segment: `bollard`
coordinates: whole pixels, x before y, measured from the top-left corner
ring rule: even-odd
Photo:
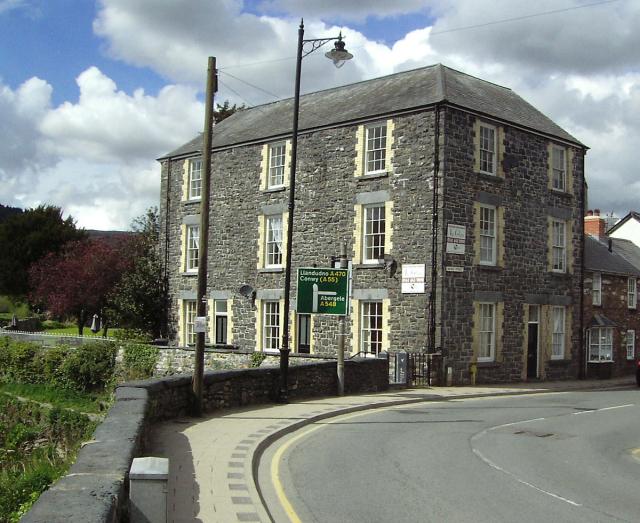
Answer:
[[[129,498],[130,502],[130,523],[167,523],[167,488],[169,460],[165,458],[150,457],[134,458],[129,472],[130,488]]]

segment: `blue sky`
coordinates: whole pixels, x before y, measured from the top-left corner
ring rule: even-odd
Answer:
[[[217,99],[253,105],[292,95],[295,45],[300,17],[305,18],[306,38],[332,36],[341,30],[355,59],[339,71],[329,66],[320,52],[306,58],[303,69],[303,91],[317,90],[440,62],[465,72],[510,87],[591,148],[587,157],[590,205],[621,214],[639,207],[640,180],[637,174],[640,100],[640,3],[635,0],[539,0],[536,4],[522,0],[372,0],[325,0],[321,3],[296,0],[59,0],[0,0],[0,203],[25,207],[46,203],[59,205],[85,228],[123,228],[159,199],[159,165],[154,159],[193,138],[202,129],[204,76],[207,55],[217,55],[221,86]]]

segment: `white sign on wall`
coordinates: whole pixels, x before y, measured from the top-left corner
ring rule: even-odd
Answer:
[[[201,333],[199,332],[205,333],[206,331],[206,320],[207,320],[206,316],[202,316],[204,317],[195,317],[194,322],[194,332],[197,333]]]
[[[466,228],[465,226],[459,225],[449,224],[447,228],[447,234],[446,253],[451,254],[465,254]]]
[[[410,293],[425,293],[425,264],[402,264],[402,286],[401,291],[403,294]]]

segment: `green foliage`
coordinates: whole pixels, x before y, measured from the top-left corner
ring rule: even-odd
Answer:
[[[52,320],[46,320],[42,322],[42,326],[44,330],[59,329],[64,329],[70,326],[66,323],[60,321]]]
[[[112,337],[116,340],[126,342],[132,342],[145,343],[153,341],[151,337],[146,331],[138,329],[126,328],[122,328],[118,329],[113,329],[110,331]]]
[[[10,296],[4,295],[0,295],[0,314],[7,314],[7,319],[11,319],[13,315],[20,319],[28,317],[30,314],[30,310],[28,304],[21,301],[12,299]]]
[[[106,392],[81,392],[64,388],[49,384],[30,384],[8,383],[0,383],[0,393],[6,393],[11,395],[25,398],[59,408],[66,409],[73,409],[81,412],[92,413],[100,413],[110,401],[110,393]]]
[[[123,358],[122,377],[126,380],[144,379],[152,376],[158,359],[159,351],[157,347],[149,345],[130,343],[123,346]]]
[[[29,291],[28,282],[28,270],[32,264],[52,252],[59,252],[67,242],[82,239],[87,235],[83,231],[77,230],[74,220],[70,217],[63,219],[61,209],[53,206],[40,206],[15,215],[0,224],[0,293],[7,294],[14,297],[25,297]]]
[[[229,101],[225,100],[223,104],[216,104],[216,108],[213,112],[214,120],[216,124],[227,118],[236,112],[245,109],[245,105],[243,104],[239,107],[234,103],[232,107]]]
[[[266,358],[266,354],[263,352],[254,352],[251,354],[249,366],[252,367],[259,367]]]
[[[112,343],[97,341],[95,342],[85,343],[69,353],[68,357],[63,361],[60,370],[65,381],[64,385],[73,389],[86,391],[103,390],[114,377],[116,349]]]
[[[133,259],[133,265],[122,277],[109,295],[109,316],[118,325],[124,329],[141,331],[151,338],[158,338],[162,331],[166,302],[164,280],[161,261],[157,251],[159,239],[159,217],[157,208],[150,208],[144,215],[133,221],[132,230],[137,233],[130,246],[130,254]]]

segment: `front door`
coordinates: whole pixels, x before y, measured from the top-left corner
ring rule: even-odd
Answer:
[[[539,323],[539,306],[531,305],[529,308],[528,333],[527,354],[527,378],[534,379],[538,377],[538,345]]]

